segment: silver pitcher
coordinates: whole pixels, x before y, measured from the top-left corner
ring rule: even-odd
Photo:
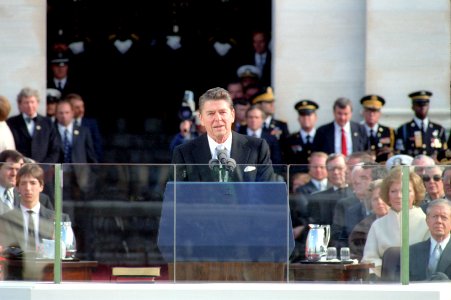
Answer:
[[[310,261],[319,261],[323,257],[327,255],[327,249],[330,238],[330,225],[309,224],[310,229],[307,238],[305,251],[307,260]]]

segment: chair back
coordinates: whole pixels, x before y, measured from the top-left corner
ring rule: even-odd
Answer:
[[[381,277],[381,281],[385,281],[398,282],[400,281],[400,247],[389,247],[384,253],[382,258]]]

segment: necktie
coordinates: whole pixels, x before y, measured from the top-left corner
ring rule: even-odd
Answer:
[[[257,137],[257,136],[256,132],[253,132],[252,135],[253,137]]]
[[[27,210],[28,215],[29,213],[28,226],[28,249],[31,251],[36,251],[35,231],[35,229],[33,217],[33,211],[31,210]]]
[[[57,89],[61,91],[63,90],[63,88],[62,81],[58,81],[58,85]]]
[[[371,146],[374,146],[375,148],[376,144],[376,139],[374,134],[374,130],[372,129],[370,129],[370,134],[369,139],[370,137],[370,142]]]
[[[347,146],[346,137],[345,133],[344,128],[341,128],[341,150],[343,155],[346,156],[347,156]]]
[[[437,265],[441,255],[442,251],[441,245],[438,243],[437,242],[436,246],[433,251],[429,261],[429,266],[428,266],[430,274],[434,274],[436,271]]]
[[[66,129],[65,128],[64,135],[63,143],[64,151],[64,163],[70,163],[71,161],[71,147],[68,136],[69,134],[68,130]]]
[[[306,138],[306,143],[307,145],[311,143],[310,138],[311,138],[310,135],[307,135]]]
[[[11,197],[10,197],[7,189],[5,189],[4,196],[4,203],[11,209],[13,208],[13,204],[11,200]]]
[[[421,128],[422,142],[424,145],[425,141],[425,125],[424,121],[421,121]]]

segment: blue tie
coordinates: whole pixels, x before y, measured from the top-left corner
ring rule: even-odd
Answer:
[[[69,133],[67,129],[65,129],[64,134],[63,146],[64,148],[64,163],[71,163],[71,147],[68,136]]]

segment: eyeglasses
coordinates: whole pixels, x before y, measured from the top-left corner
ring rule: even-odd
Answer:
[[[441,176],[439,175],[433,175],[432,178],[428,175],[423,175],[423,177],[422,178],[424,182],[428,182],[432,179],[437,182],[440,181],[441,181]]]

